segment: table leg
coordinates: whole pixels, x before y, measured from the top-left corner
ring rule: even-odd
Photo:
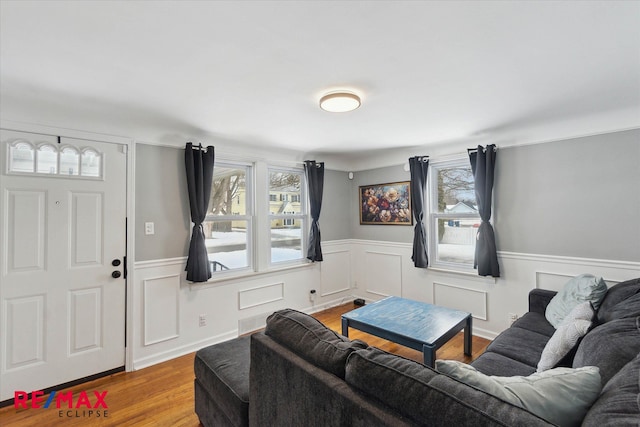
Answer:
[[[343,318],[341,319],[342,329],[342,335],[346,337],[348,337],[348,319]]]
[[[431,367],[435,367],[435,358],[436,350],[435,345],[433,345],[423,344],[423,350],[424,364],[427,366]]]
[[[467,319],[466,324],[464,331],[464,354],[468,356],[472,356],[472,317],[470,314]]]

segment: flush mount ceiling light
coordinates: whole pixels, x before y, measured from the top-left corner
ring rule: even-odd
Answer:
[[[320,99],[320,107],[324,110],[330,112],[348,112],[357,109],[361,104],[361,99],[356,94],[345,91],[340,91],[338,92],[332,92],[325,95]]]

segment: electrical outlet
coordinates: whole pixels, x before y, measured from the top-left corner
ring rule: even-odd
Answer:
[[[518,315],[514,313],[509,313],[508,316],[509,321],[509,325],[511,325],[518,319]]]
[[[154,230],[154,223],[152,222],[146,222],[144,223],[145,227],[145,235],[153,235],[155,231]]]
[[[206,314],[202,314],[200,315],[199,316],[199,326],[202,327],[206,326],[207,324]]]
[[[316,296],[316,291],[315,289],[311,289],[309,294],[309,298],[311,302],[315,302]]]

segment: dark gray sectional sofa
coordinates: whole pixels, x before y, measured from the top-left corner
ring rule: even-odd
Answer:
[[[196,357],[196,411],[204,425],[248,425],[262,426],[545,426],[554,424],[537,415],[416,362],[369,347],[361,341],[351,341],[332,331],[310,316],[293,310],[281,310],[268,319],[266,330],[238,340],[251,340],[249,350],[238,341],[225,350],[213,357],[225,362],[211,362],[211,348],[201,350]],[[582,426],[639,426],[640,415],[640,278],[613,286],[609,289],[597,313],[597,324],[560,364],[567,366],[599,366],[602,377],[603,390],[582,422]],[[544,318],[545,307],[556,293],[543,290],[532,290],[529,299],[529,312],[496,338],[472,365],[482,373],[499,376],[528,375],[534,372],[542,350],[555,330]],[[225,370],[227,377],[205,372],[215,364]],[[234,373],[250,363],[248,379]],[[248,408],[242,407],[238,398],[243,392]],[[230,357],[233,351],[242,357]]]

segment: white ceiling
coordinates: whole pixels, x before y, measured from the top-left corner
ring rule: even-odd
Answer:
[[[416,147],[481,140],[509,144],[640,127],[640,1],[469,2],[369,1],[232,1],[0,1],[0,106],[3,118],[132,137],[146,142],[183,144],[186,139],[199,138],[205,143],[220,141],[311,153],[352,157],[395,147]],[[327,113],[318,108],[318,100],[327,90],[349,88],[362,96],[363,106],[351,113]]]

